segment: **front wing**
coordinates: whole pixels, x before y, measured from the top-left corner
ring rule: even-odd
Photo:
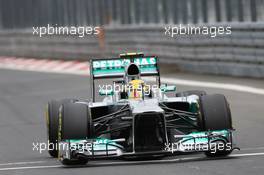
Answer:
[[[59,159],[62,160],[67,159],[72,160],[80,158],[92,159],[103,158],[131,157],[142,156],[151,155],[149,156],[162,155],[171,155],[184,154],[198,152],[205,152],[209,151],[213,153],[218,149],[218,150],[222,149],[227,151],[231,151],[234,149],[239,149],[234,142],[233,138],[234,130],[218,130],[220,131],[197,132],[193,132],[189,134],[185,135],[174,135],[175,140],[172,142],[165,143],[163,149],[157,151],[153,151],[137,152],[133,151],[127,152],[125,148],[120,143],[126,140],[122,138],[114,140],[110,140],[105,138],[87,139],[81,140],[66,140],[59,142]]]

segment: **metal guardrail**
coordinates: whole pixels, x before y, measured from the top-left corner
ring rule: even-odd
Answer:
[[[81,38],[74,36],[45,36],[41,38],[37,36],[32,35],[32,31],[9,31],[0,33],[0,54],[7,56],[35,57],[44,58],[69,59],[76,59],[87,60],[91,58],[107,56],[115,56],[121,52],[142,51],[148,54],[155,54],[159,56],[162,63],[173,63],[183,70],[202,73],[224,74],[228,75],[254,77],[264,77],[264,23],[232,23],[228,24],[220,24],[224,26],[229,24],[232,28],[232,34],[211,38],[210,36],[192,35],[177,36],[172,38],[164,34],[165,31],[164,26],[138,26],[106,27],[104,40],[105,46],[99,45],[98,36],[88,36]]]

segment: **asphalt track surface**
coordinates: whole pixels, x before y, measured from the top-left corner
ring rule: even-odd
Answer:
[[[203,89],[209,93],[220,93],[225,94],[231,105],[234,126],[237,130],[237,142],[242,151],[234,151],[232,155],[228,158],[222,159],[206,159],[203,154],[198,154],[186,156],[176,156],[160,160],[138,161],[109,160],[105,161],[90,161],[87,166],[81,167],[64,167],[55,159],[49,157],[47,151],[41,153],[33,149],[33,142],[46,142],[46,130],[44,114],[44,108],[46,103],[52,99],[61,99],[66,97],[84,99],[89,97],[89,77],[86,76],[57,74],[0,69],[0,171],[0,175],[23,174],[30,175],[41,174],[46,175],[61,174],[65,175],[80,174],[87,174],[100,175],[104,174],[111,175],[123,174],[132,175],[136,174],[179,175],[199,174],[203,175],[212,174],[218,175],[225,174],[236,174],[240,175],[257,174],[263,175],[264,167],[264,95],[240,92],[239,91],[214,88],[184,86],[178,85],[178,91],[194,89]],[[260,88],[264,88],[264,81],[248,79],[201,75],[181,74],[176,74],[166,73],[166,77],[173,77],[196,80],[226,83],[235,83],[244,85],[248,85]]]

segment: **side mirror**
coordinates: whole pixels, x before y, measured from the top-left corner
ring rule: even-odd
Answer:
[[[112,90],[106,90],[102,89],[100,90],[99,91],[99,95],[102,96],[113,96],[114,95],[114,91]]]
[[[162,92],[175,92],[176,91],[176,87],[177,86],[173,85],[168,86],[166,83],[165,85],[161,85],[160,89],[161,89]]]

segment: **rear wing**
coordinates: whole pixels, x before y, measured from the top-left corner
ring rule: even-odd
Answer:
[[[118,78],[123,78],[125,74],[126,68],[130,63],[134,63],[138,65],[140,70],[140,75],[143,76],[156,76],[159,85],[160,87],[160,74],[158,64],[158,58],[155,56],[144,56],[138,55],[136,56],[130,56],[117,58],[93,59],[90,62],[90,72],[92,88],[92,97],[93,103],[95,100],[95,89],[94,80],[97,79]]]
[[[106,78],[119,78],[123,77],[125,73],[125,69],[130,63],[134,63],[138,65],[141,73],[141,76],[158,76],[159,72],[158,65],[157,66],[158,61],[157,57],[151,56],[147,57],[118,58],[100,59],[94,59],[92,60],[90,65],[91,75],[93,79]]]

